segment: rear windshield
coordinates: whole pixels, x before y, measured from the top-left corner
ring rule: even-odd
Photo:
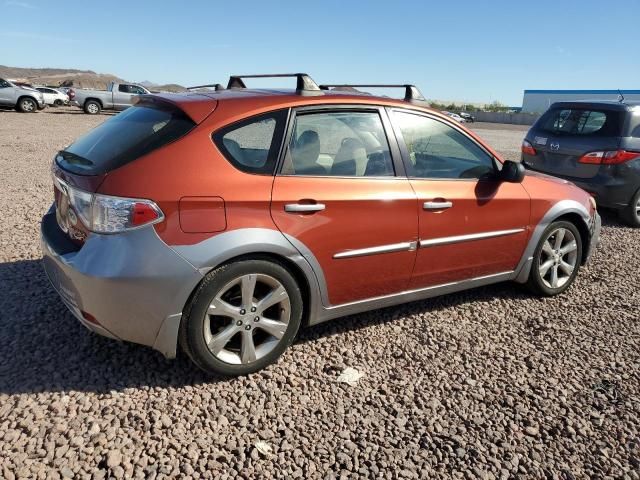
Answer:
[[[538,123],[538,127],[542,130],[552,134],[561,135],[614,137],[621,135],[624,113],[617,111],[611,111],[575,108],[555,108],[546,112],[541,118]]]
[[[96,175],[105,173],[122,166],[183,136],[194,127],[195,123],[180,110],[175,108],[144,105],[131,107],[108,120],[83,136],[56,156],[56,160],[63,169],[82,175]]]

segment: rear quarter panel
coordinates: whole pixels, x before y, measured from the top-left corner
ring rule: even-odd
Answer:
[[[211,138],[212,132],[229,123],[222,101],[215,113],[192,131],[183,138],[109,173],[99,189],[99,193],[136,198],[146,198],[155,201],[165,214],[166,220],[154,226],[160,237],[169,245],[193,245],[218,234],[209,232],[187,233],[181,229],[179,214],[180,200],[186,197],[215,197],[221,199],[224,204],[227,231],[242,228],[262,228],[275,229],[269,210],[273,176],[248,174],[238,170],[231,165],[217,148]]]

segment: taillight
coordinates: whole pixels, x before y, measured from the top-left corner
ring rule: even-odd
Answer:
[[[618,150],[614,151],[600,151],[590,152],[582,156],[579,160],[580,163],[587,164],[620,164],[640,157],[640,152],[635,152],[623,150]]]
[[[525,154],[534,156],[538,153],[536,151],[531,144],[531,143],[526,140],[522,141],[522,145],[521,149],[523,154]]]
[[[160,209],[151,201],[108,196],[97,194],[94,197],[92,208],[92,225],[86,227],[97,233],[118,233],[135,228],[161,221],[164,217]]]
[[[579,162],[585,164],[600,164],[602,163],[602,159],[605,153],[605,152],[601,151],[597,151],[595,152],[591,152],[584,155],[579,159]]]
[[[93,232],[106,234],[119,233],[162,221],[164,217],[163,213],[155,203],[149,200],[125,198],[99,194],[94,194],[77,189],[56,177],[54,177],[55,186],[68,197],[70,205],[87,229]]]

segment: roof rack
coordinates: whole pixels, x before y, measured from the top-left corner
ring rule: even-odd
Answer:
[[[326,90],[330,88],[342,88],[346,87],[357,88],[405,88],[405,92],[404,101],[415,103],[416,102],[426,102],[425,98],[420,91],[415,85],[407,84],[322,84],[319,89]]]
[[[227,88],[230,89],[238,89],[247,88],[243,80],[247,78],[271,78],[296,77],[297,81],[296,88],[296,93],[302,95],[318,94],[322,92],[319,87],[311,77],[305,73],[294,73],[290,74],[274,74],[240,75],[234,75],[230,76]]]
[[[216,91],[225,90],[224,86],[218,83],[216,84],[211,84],[188,87],[187,86],[187,90],[201,89],[204,88],[214,88],[215,90]]]

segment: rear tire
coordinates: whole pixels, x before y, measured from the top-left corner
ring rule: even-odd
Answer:
[[[252,259],[240,261],[221,266],[208,274],[198,288],[184,314],[180,328],[180,344],[185,352],[198,367],[208,373],[229,376],[245,375],[262,369],[276,361],[293,341],[301,324],[303,308],[303,301],[300,289],[291,273],[282,265],[276,262]]]
[[[17,110],[22,113],[32,113],[38,111],[38,106],[35,100],[29,97],[24,97],[19,99],[17,106]]]
[[[99,102],[94,100],[89,100],[85,102],[84,107],[84,111],[86,114],[95,115],[100,113],[102,107],[101,106]]]
[[[534,253],[530,274],[526,285],[533,293],[543,296],[555,296],[567,290],[575,280],[582,260],[582,239],[579,231],[573,223],[566,221],[557,221],[550,224],[543,233]]]
[[[629,205],[624,209],[620,212],[622,220],[630,226],[636,228],[640,228],[640,190],[638,190],[633,197]]]

